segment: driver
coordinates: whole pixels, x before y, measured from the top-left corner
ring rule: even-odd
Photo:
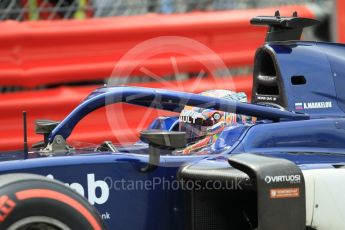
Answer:
[[[206,152],[201,150],[210,145],[216,141],[221,131],[227,126],[239,124],[244,124],[249,123],[253,119],[247,116],[209,109],[205,109],[197,107],[185,106],[181,113],[179,117],[179,131],[186,132],[188,146],[182,150],[182,154],[187,155],[197,152],[200,154],[206,154]],[[211,90],[200,93],[201,95],[218,98],[221,98],[229,100],[243,102],[247,102],[247,97],[245,93],[241,92],[237,93],[232,91],[226,90]]]

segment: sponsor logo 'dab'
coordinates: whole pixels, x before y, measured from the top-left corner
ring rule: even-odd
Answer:
[[[75,182],[73,183],[66,183],[64,184],[77,192],[81,195],[87,197],[89,202],[93,205],[96,204],[103,204],[107,202],[109,198],[109,187],[107,183],[103,180],[96,180],[95,178],[95,174],[91,173],[93,174],[87,174],[87,183],[86,188],[80,183]],[[55,179],[53,175],[50,174],[46,176],[51,179]],[[98,191],[96,194],[96,190]]]
[[[290,182],[291,183],[300,183],[301,181],[301,175],[297,174],[295,175],[291,175],[273,176],[267,176],[265,177],[265,181],[267,184],[274,183]]]

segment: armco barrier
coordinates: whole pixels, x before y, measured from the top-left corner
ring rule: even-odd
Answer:
[[[264,28],[249,26],[249,18],[258,15],[273,15],[275,9],[263,9],[209,13],[195,13],[176,15],[150,15],[104,19],[96,19],[81,21],[48,21],[17,23],[19,22],[5,22],[0,24],[0,49],[2,54],[0,58],[0,86],[11,86],[34,87],[43,85],[103,79],[109,76],[118,60],[130,49],[141,42],[159,36],[181,36],[191,38],[204,44],[217,53],[223,60],[228,67],[237,67],[251,65],[255,50],[264,40]],[[37,91],[27,91],[0,95],[0,150],[22,148],[22,128],[21,111],[26,110],[28,113],[29,145],[42,139],[34,134],[34,120],[39,118],[61,120],[96,87],[62,87]],[[122,106],[121,110],[127,114],[128,124],[119,124],[120,129],[115,138],[110,126],[104,109],[95,112],[86,117],[77,127],[70,140],[78,140],[93,143],[98,143],[103,140],[111,140],[115,142],[123,136],[133,133],[139,122],[144,110],[131,106]],[[159,56],[148,60],[141,65],[158,75],[173,74],[169,56]],[[251,76],[231,78],[224,78],[222,88],[233,89],[233,82],[237,91],[243,91],[250,95],[251,87]],[[177,57],[176,61],[180,72],[200,72],[201,64],[193,61],[193,57]],[[212,80],[205,79],[198,83],[198,88],[188,88],[194,81],[183,82],[186,91],[198,92],[215,88]],[[313,17],[313,13],[303,6],[294,6],[281,8],[282,15],[290,15],[293,11],[297,10],[301,16]],[[156,83],[143,83],[138,85],[153,87],[163,87],[165,84]],[[151,113],[142,126],[147,125],[152,118],[165,113]],[[206,61],[210,58],[206,55],[197,59]],[[135,60],[124,64],[131,68]],[[136,136],[132,135],[127,141],[134,141]],[[134,68],[133,75],[142,74]]]

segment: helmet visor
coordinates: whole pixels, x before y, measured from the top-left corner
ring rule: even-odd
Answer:
[[[195,142],[201,139],[207,135],[207,128],[209,127],[200,125],[186,123],[180,121],[179,124],[179,131],[184,132],[186,133],[187,141],[190,142]]]

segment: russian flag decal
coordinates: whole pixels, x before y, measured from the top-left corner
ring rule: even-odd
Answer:
[[[295,110],[303,110],[304,108],[303,109],[303,104],[301,103],[295,103]]]

